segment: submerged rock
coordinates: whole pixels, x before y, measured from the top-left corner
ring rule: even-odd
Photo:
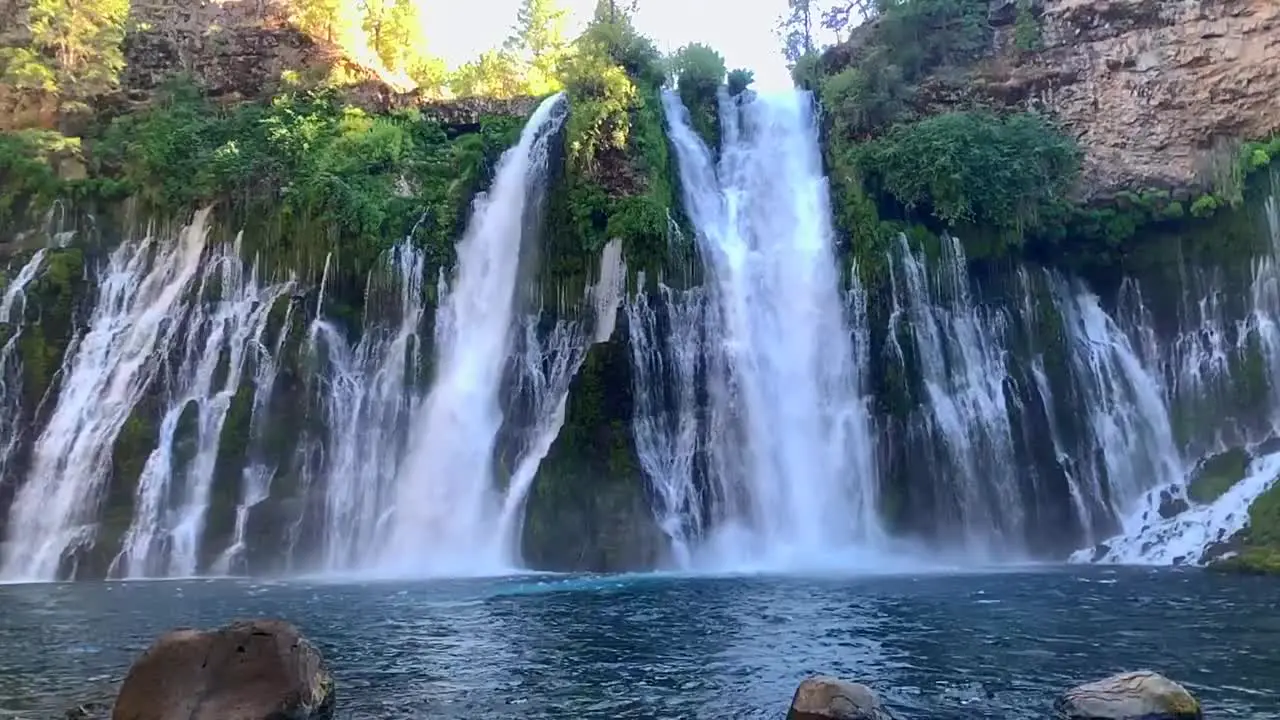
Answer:
[[[318,650],[289,623],[278,620],[238,621],[212,632],[178,628],[163,635],[134,663],[123,683],[114,708],[112,720],[328,720],[333,715],[334,685]]]
[[[893,715],[884,707],[875,692],[863,685],[828,676],[814,676],[804,680],[797,689],[786,720],[893,720]]]
[[[1199,702],[1182,686],[1157,673],[1149,671],[1137,671],[1118,674],[1072,688],[1059,697],[1054,707],[1057,720],[1201,720],[1202,714]]]

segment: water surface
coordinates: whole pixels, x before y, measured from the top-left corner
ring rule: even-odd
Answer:
[[[0,717],[55,718],[73,702],[102,696],[157,634],[175,626],[217,626],[237,617],[276,616],[290,619],[321,646],[337,678],[341,718],[782,718],[797,682],[809,673],[832,673],[871,684],[906,718],[1040,720],[1057,692],[1074,683],[1124,669],[1151,668],[1181,681],[1201,697],[1209,717],[1262,719],[1280,715],[1280,581],[1226,576],[1197,571],[1073,568],[984,574],[853,578],[622,576],[535,576],[482,580],[394,583],[270,582],[229,580],[0,586]]]

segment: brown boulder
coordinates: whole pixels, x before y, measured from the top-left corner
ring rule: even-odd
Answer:
[[[276,620],[234,621],[230,626],[211,631],[180,629],[163,634],[131,668],[124,681],[114,707],[112,720],[313,720],[327,720],[333,716],[334,685],[318,650],[287,622]]]
[[[893,715],[884,707],[875,692],[863,685],[828,676],[814,676],[804,680],[797,689],[787,716],[787,720],[894,720]]]

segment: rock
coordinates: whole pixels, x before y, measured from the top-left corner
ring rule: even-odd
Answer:
[[[1106,199],[1125,189],[1144,188],[1203,192],[1224,160],[1234,160],[1234,140],[1259,140],[1280,131],[1280,114],[1273,111],[1280,92],[1280,4],[1273,0],[1231,0],[1168,2],[1157,0],[1043,0],[1037,18],[1042,50],[1024,58],[1011,45],[1000,58],[979,69],[969,85],[990,100],[1020,109],[1035,107],[1055,116],[1080,143],[1085,153],[1081,191],[1082,199]],[[992,0],[990,21],[1010,34],[1017,12],[1017,2]]]
[[[797,689],[787,716],[787,720],[892,720],[893,716],[882,704],[875,692],[863,685],[849,682],[831,676],[814,676],[804,680]]]
[[[1158,511],[1160,517],[1167,520],[1173,518],[1189,509],[1190,506],[1186,499],[1168,490],[1164,490],[1161,494],[1161,499]]]
[[[1123,673],[1072,688],[1059,697],[1054,706],[1055,716],[1058,720],[1202,720],[1201,705],[1185,688],[1155,672],[1137,671]]]
[[[116,700],[112,720],[314,720],[327,720],[333,716],[334,685],[318,650],[287,621],[265,620],[236,621],[226,627],[211,631],[180,629],[163,634],[131,668]]]
[[[1236,484],[1245,478],[1248,466],[1252,458],[1247,450],[1238,447],[1201,459],[1191,473],[1191,477],[1188,484],[1187,493],[1191,500],[1201,504],[1208,504],[1214,502]]]
[[[65,712],[64,716],[65,720],[105,720],[111,717],[111,707],[109,703],[95,702],[86,702],[69,709]]]

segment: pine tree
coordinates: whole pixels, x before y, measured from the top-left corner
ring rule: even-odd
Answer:
[[[565,25],[568,12],[559,6],[555,0],[524,0],[517,16],[517,22],[504,46],[524,67],[526,90],[529,94],[539,95],[558,89],[557,75],[567,53],[568,44],[565,38]]]

